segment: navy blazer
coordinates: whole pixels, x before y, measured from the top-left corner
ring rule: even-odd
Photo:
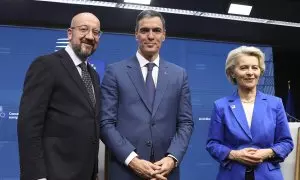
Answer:
[[[283,180],[283,177],[280,168],[279,162],[282,162],[293,149],[293,144],[284,107],[280,98],[262,93],[258,91],[256,97],[253,113],[251,128],[249,128],[242,104],[238,93],[236,92],[231,96],[225,97],[215,101],[211,119],[207,144],[207,149],[213,158],[220,162],[219,172],[217,178],[219,180],[242,180],[245,176],[245,165],[235,161],[228,160],[227,157],[230,151],[249,147],[258,148],[272,148],[276,155],[275,158],[263,162],[255,167],[255,180]]]
[[[102,117],[100,123],[100,134],[103,141],[110,150],[112,155],[109,159],[109,180],[130,180],[139,179],[134,172],[124,165],[125,160],[133,150],[137,153],[141,159],[150,160],[151,148],[153,147],[155,160],[157,161],[169,154],[173,154],[180,163],[186,151],[193,129],[192,112],[190,96],[190,92],[187,79],[187,75],[184,69],[174,64],[165,61],[161,59],[160,63],[154,104],[152,109],[146,95],[146,89],[140,66],[136,57],[115,63],[108,67],[104,76],[102,84],[102,94],[101,98],[102,106]],[[179,179],[179,168],[175,168],[167,179]]]

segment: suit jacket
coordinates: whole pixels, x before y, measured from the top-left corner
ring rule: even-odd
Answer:
[[[89,180],[97,174],[99,135],[99,124],[100,94],[99,77],[95,70],[88,64],[88,69],[91,75],[97,102],[95,107],[93,107],[86,88],[72,60],[64,49],[51,54],[37,58],[31,65],[26,75],[23,92],[20,105],[20,109],[18,123],[18,133],[21,175],[21,180],[36,180],[40,178],[47,178],[47,180]]]
[[[284,108],[281,99],[258,91],[256,97],[253,113],[251,128],[249,128],[242,104],[237,92],[231,96],[225,97],[215,101],[213,110],[211,120],[207,144],[207,149],[213,158],[220,162],[219,172],[217,178],[219,180],[240,180],[245,178],[245,166],[237,161],[233,161],[226,159],[230,151],[241,149],[248,147],[259,148],[272,148],[276,155],[275,158],[270,159],[259,164],[255,169],[255,180],[283,180],[283,177],[280,168],[279,162],[282,162],[293,149],[293,144]]]
[[[151,108],[146,95],[146,89],[140,66],[136,57],[110,65],[107,69],[102,82],[101,100],[102,104],[102,117],[100,123],[100,130],[102,139],[107,146],[111,151],[112,155],[109,160],[109,180],[130,180],[139,179],[134,172],[124,165],[125,160],[132,151],[135,151],[141,159],[150,160],[151,148],[154,150],[154,160],[159,160],[168,154],[172,154],[180,162],[185,154],[193,128],[190,94],[186,72],[180,67],[160,59],[159,72],[153,109]],[[179,179],[179,168],[175,168],[167,179]]]

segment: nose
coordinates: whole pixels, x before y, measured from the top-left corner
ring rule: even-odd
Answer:
[[[248,76],[252,76],[253,74],[253,70],[251,68],[249,69],[248,70],[246,73]]]
[[[153,31],[151,29],[148,34],[148,38],[151,39],[155,38],[154,37]]]
[[[94,39],[94,36],[92,30],[89,30],[85,37],[88,39]]]

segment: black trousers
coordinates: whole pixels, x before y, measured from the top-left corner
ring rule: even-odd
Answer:
[[[254,167],[246,167],[245,176],[245,180],[255,180],[254,173]]]

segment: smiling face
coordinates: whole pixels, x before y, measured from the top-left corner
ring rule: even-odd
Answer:
[[[75,53],[80,59],[84,61],[88,57],[93,54],[98,46],[99,40],[99,36],[94,32],[99,32],[100,30],[100,22],[98,18],[92,14],[90,13],[83,13],[76,15],[73,19],[71,24],[71,28],[68,29],[68,38],[71,46]]]
[[[261,70],[259,66],[259,62],[258,58],[254,56],[245,55],[241,55],[236,59],[236,63],[233,69],[232,76],[234,78],[235,78],[237,85],[239,89],[248,90],[256,90],[256,87],[258,83],[261,74]]]
[[[139,44],[139,53],[147,59],[151,61],[152,60],[153,60],[157,57],[163,41],[164,41],[165,37],[165,30],[163,26],[163,24],[160,18],[158,17],[145,17],[138,22],[138,29],[137,29],[135,34]]]

